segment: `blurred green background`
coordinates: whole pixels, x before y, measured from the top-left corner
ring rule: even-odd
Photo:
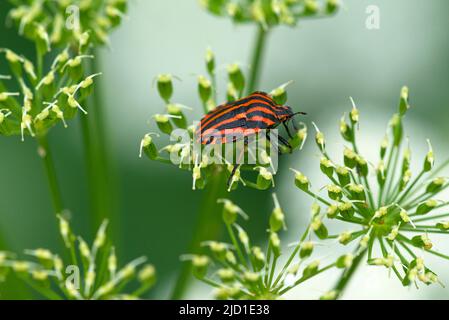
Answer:
[[[289,103],[294,109],[308,112],[307,122],[314,120],[327,135],[330,152],[342,149],[337,126],[340,116],[350,109],[349,96],[353,96],[361,111],[361,149],[372,161],[377,160],[378,144],[384,133],[389,117],[395,112],[401,85],[410,86],[413,110],[407,115],[407,129],[418,166],[426,148],[426,137],[432,140],[439,159],[449,156],[447,141],[449,113],[449,21],[447,17],[449,2],[445,0],[345,0],[343,9],[334,18],[305,21],[295,28],[279,27],[270,34],[260,88],[267,91],[289,80],[296,81],[289,89]],[[158,283],[149,298],[167,298],[180,265],[179,256],[185,252],[192,230],[202,191],[191,191],[191,174],[137,157],[141,136],[155,128],[149,122],[151,115],[164,109],[152,83],[158,73],[172,73],[183,81],[175,81],[175,101],[194,107],[191,119],[199,119],[201,109],[196,94],[196,75],[204,72],[203,59],[206,48],[210,46],[216,54],[219,65],[239,61],[246,71],[255,31],[255,26],[235,26],[228,20],[214,17],[203,11],[195,0],[151,0],[147,1],[131,1],[129,16],[111,38],[112,48],[101,50],[101,94],[107,105],[107,134],[112,145],[111,160],[118,172],[120,187],[120,219],[110,222],[121,230],[117,251],[122,263],[140,255],[147,255],[158,271]],[[18,252],[37,247],[58,248],[58,235],[45,177],[32,138],[21,144],[19,137],[0,138],[0,231],[5,235],[9,250]],[[65,202],[72,214],[72,223],[76,232],[91,241],[93,234],[87,211],[87,190],[80,130],[76,119],[68,129],[58,128],[51,131],[50,138]],[[294,188],[290,167],[302,170],[315,182],[315,187],[324,182],[318,171],[318,155],[311,138],[304,150],[282,160],[276,190],[287,215],[288,228],[285,241],[294,241],[304,227],[312,201]],[[449,298],[449,290],[436,286],[419,290],[402,288],[396,279],[388,279],[386,270],[368,267],[359,271],[344,298]],[[270,193],[240,189],[232,197],[251,217],[248,226],[252,235],[260,239],[264,235],[268,215],[272,207]],[[9,8],[7,1],[0,1],[0,47],[8,47],[31,57],[33,51],[28,42],[18,37],[14,28],[7,28],[3,22]],[[287,297],[297,299],[317,297],[331,287],[338,273],[329,273],[294,291]],[[26,288],[11,280],[0,286],[0,298],[30,298]],[[367,5],[377,5],[380,9],[380,30],[368,30],[365,26]],[[443,282],[449,279],[448,263],[439,259],[432,261]],[[197,284],[189,298],[210,297],[210,289]],[[441,251],[449,252],[449,240],[442,238],[437,247]],[[321,249],[324,258],[329,253],[330,246]],[[219,76],[223,83],[226,76],[224,66]]]

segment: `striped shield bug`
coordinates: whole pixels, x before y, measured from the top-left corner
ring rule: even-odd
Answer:
[[[268,93],[257,91],[248,96],[238,100],[221,105],[205,115],[201,120],[196,132],[196,140],[202,145],[232,143],[236,141],[236,135],[245,139],[245,146],[249,136],[257,134],[264,131],[268,132],[282,124],[290,138],[292,138],[288,123],[296,115],[306,113],[300,112],[294,113],[289,106],[278,105]],[[279,143],[292,150],[289,141],[278,134]],[[228,182],[228,186],[234,175],[240,164],[235,164]],[[293,121],[294,130],[298,130]]]

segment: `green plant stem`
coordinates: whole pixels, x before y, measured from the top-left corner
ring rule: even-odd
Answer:
[[[250,94],[255,91],[259,83],[260,76],[261,70],[261,65],[263,58],[265,50],[268,31],[261,26],[259,26],[253,51],[253,53],[250,67],[251,71],[249,77],[249,81],[247,89],[247,93]]]
[[[337,293],[337,300],[344,292],[344,291],[355,273],[368,250],[369,249],[363,249],[356,257],[353,261],[352,266],[348,269],[343,271],[341,276],[334,288],[334,289]],[[357,252],[359,248],[357,248],[356,251]]]
[[[56,171],[48,141],[46,136],[42,136],[37,138],[39,147],[40,148],[39,152],[42,158],[45,171],[48,181],[53,207],[56,214],[61,214],[64,208],[62,197],[57,177]]]
[[[187,252],[193,253],[199,250],[201,242],[207,239],[217,239],[221,229],[221,215],[218,214],[220,206],[217,202],[218,199],[225,197],[227,193],[226,188],[227,175],[222,167],[217,166],[213,177],[204,190],[202,201],[196,223],[192,234],[192,238]],[[178,300],[184,297],[189,285],[191,270],[191,264],[185,263],[182,267],[170,299]]]
[[[117,177],[111,165],[110,159],[111,159],[108,140],[106,136],[105,119],[105,111],[103,101],[102,89],[100,84],[97,84],[88,102],[88,115],[81,114],[80,118],[87,173],[90,206],[91,226],[94,231],[98,229],[104,219],[114,220],[111,230],[111,234],[115,243],[120,244],[118,237],[119,215],[118,209],[119,203]],[[90,74],[99,73],[100,58],[98,52],[94,52],[95,58],[87,60],[90,64],[85,66]]]

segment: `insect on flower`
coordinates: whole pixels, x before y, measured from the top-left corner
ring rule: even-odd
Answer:
[[[296,112],[295,114],[289,106],[278,105],[271,96],[264,92],[257,91],[248,96],[236,101],[230,102],[217,107],[202,118],[199,126],[196,132],[197,141],[203,145],[233,143],[243,138],[245,147],[248,145],[248,138],[265,131],[266,137],[269,142],[270,139],[270,130],[274,129],[282,123],[289,137],[293,137],[287,124],[298,114],[306,115],[302,112]],[[278,142],[286,147],[291,151],[293,149],[288,140],[279,135]],[[228,180],[228,187],[240,164],[238,163],[234,165],[231,175]],[[296,124],[292,122],[295,131],[298,131]],[[242,151],[239,156],[239,160],[243,155]],[[278,145],[276,141],[275,145]]]

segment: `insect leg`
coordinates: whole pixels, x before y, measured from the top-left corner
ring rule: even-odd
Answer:
[[[281,122],[283,123],[284,128],[285,128],[288,135],[291,140],[293,138],[290,131],[288,126],[286,122],[286,121]]]
[[[282,154],[282,150],[277,142],[273,145],[278,149],[278,152],[281,156]],[[266,138],[270,144],[273,144],[273,141],[272,143],[270,135],[269,130],[266,135]],[[281,140],[279,136],[278,135],[279,140]]]

